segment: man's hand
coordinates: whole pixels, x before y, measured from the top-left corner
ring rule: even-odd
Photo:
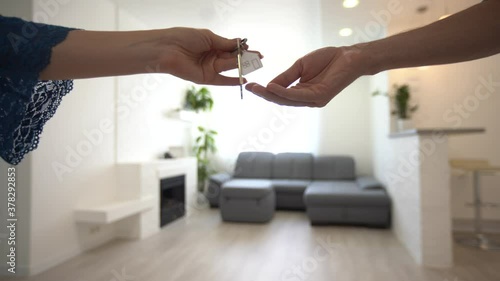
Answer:
[[[267,100],[281,105],[296,106],[323,107],[346,87],[363,74],[362,70],[359,63],[361,52],[355,47],[344,47],[340,48],[328,47],[313,52],[296,61],[294,65],[271,81],[266,88],[255,83],[249,83],[246,87],[247,90]],[[289,88],[288,87],[298,79],[300,79],[298,84]]]
[[[500,0],[491,0],[482,2],[442,20],[437,21],[429,25],[379,40],[347,47],[337,48],[326,48],[315,51],[298,60],[293,66],[270,82],[265,88],[255,83],[247,84],[246,89],[265,99],[282,105],[320,107],[324,106],[347,86],[362,75],[371,75],[384,71],[392,69],[443,64],[462,62],[487,57],[500,53],[500,22],[498,17],[500,9]],[[287,88],[299,78],[298,84],[290,88]]]

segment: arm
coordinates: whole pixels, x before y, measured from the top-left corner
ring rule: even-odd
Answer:
[[[184,28],[172,28],[159,30],[123,32],[107,32],[75,30],[70,32],[65,41],[53,48],[51,63],[40,73],[40,79],[47,80],[73,79],[145,73],[168,73],[193,82],[203,84],[226,85],[239,85],[239,79],[219,75],[220,72],[236,68],[237,64],[237,57],[232,53],[236,46],[236,39],[232,40],[223,38],[207,30]]]
[[[424,27],[372,42],[346,47],[337,48],[331,47],[317,50],[298,60],[294,65],[271,81],[266,88],[252,82],[246,86],[247,90],[268,100],[283,105],[321,107],[326,105],[329,101],[360,76],[371,75],[390,69],[461,62],[490,56],[500,52],[500,0],[488,0],[452,16]],[[289,88],[297,79],[301,79],[298,84]]]
[[[454,63],[472,60],[494,55],[500,52],[500,0],[488,0],[461,12],[418,29],[392,36],[388,38],[364,44],[358,46],[372,60],[371,72],[375,73],[386,70],[399,68]]]

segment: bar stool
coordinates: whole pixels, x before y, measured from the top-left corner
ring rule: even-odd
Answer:
[[[481,196],[480,181],[481,175],[494,175],[500,172],[500,167],[491,166],[488,161],[476,159],[454,159],[450,161],[450,166],[455,169],[459,169],[467,172],[471,172],[473,176],[474,200],[473,204],[474,210],[474,238],[457,239],[457,243],[466,246],[479,248],[485,250],[500,250],[500,243],[491,240],[482,232],[482,213],[481,207],[498,207],[500,204],[496,203],[488,203],[482,202]]]

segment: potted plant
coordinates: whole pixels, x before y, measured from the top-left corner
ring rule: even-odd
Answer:
[[[210,158],[216,151],[215,138],[217,132],[202,126],[198,126],[198,135],[194,142],[193,148],[198,164],[198,181],[197,185],[198,197],[198,201],[201,202],[209,176],[215,172],[211,167]],[[186,92],[183,108],[183,110],[195,115],[204,112],[209,112],[213,109],[214,102],[209,89],[205,87],[197,88],[191,86]],[[194,116],[191,120],[195,119]]]
[[[382,94],[388,96],[393,102],[393,109],[390,114],[397,116],[397,127],[398,131],[402,131],[410,129],[414,127],[413,123],[411,119],[411,115],[418,110],[418,105],[411,105],[411,95],[409,85],[405,84],[400,86],[396,84],[393,86],[394,92],[393,94]],[[373,94],[373,96],[382,95],[378,91]]]
[[[198,113],[203,112],[207,112],[211,111],[214,103],[210,91],[205,87],[200,88],[198,89],[192,86],[186,90],[185,96],[182,107],[169,112],[168,116],[173,118],[192,123],[197,119],[196,117]]]
[[[217,131],[207,129],[199,125],[198,129],[199,135],[195,140],[194,151],[197,158],[198,164],[198,192],[203,193],[205,189],[209,176],[215,172],[212,168],[211,169],[209,156],[217,151],[215,143],[215,135],[217,135]]]
[[[210,91],[205,87],[198,89],[192,86],[186,91],[186,95],[184,105],[184,110],[193,111],[197,113],[201,111],[208,112],[212,110],[214,102],[211,95]]]

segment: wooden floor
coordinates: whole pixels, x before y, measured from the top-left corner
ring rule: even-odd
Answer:
[[[303,280],[320,281],[324,280],[347,281],[393,281],[496,281],[500,280],[500,252],[487,252],[455,246],[455,267],[448,270],[426,269],[417,266],[404,248],[388,230],[347,227],[311,227],[305,214],[300,212],[277,212],[271,223],[262,225],[222,223],[217,210],[208,210],[202,214],[180,220],[167,226],[157,235],[141,241],[116,241],[84,254],[41,274],[28,278],[19,278],[14,280],[25,281],[167,281],[173,280],[192,281],[271,281]]]

